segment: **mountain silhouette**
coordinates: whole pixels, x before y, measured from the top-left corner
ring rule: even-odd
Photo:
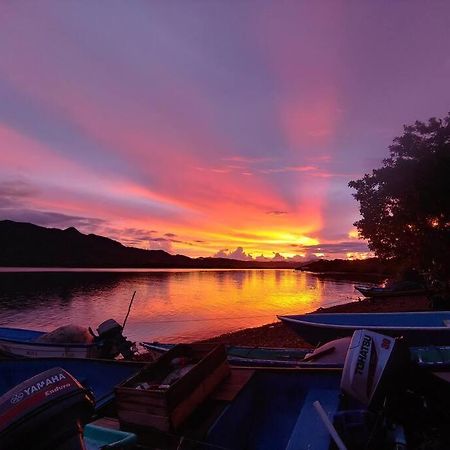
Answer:
[[[73,227],[63,230],[43,227],[29,223],[16,222],[4,219],[0,224],[0,267],[97,267],[110,268],[119,267],[142,268],[291,268],[298,267],[298,262],[275,262],[243,261],[224,258],[192,258],[182,255],[172,255],[162,250],[147,250],[131,247],[127,247],[116,241],[105,237],[93,234],[83,234]]]

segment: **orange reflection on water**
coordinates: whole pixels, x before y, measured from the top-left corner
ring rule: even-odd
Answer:
[[[168,276],[151,277],[149,284],[137,290],[139,299],[134,308],[130,328],[139,335],[144,334],[143,328],[147,329],[147,339],[152,335],[151,339],[171,341],[199,339],[238,329],[257,326],[276,321],[276,314],[309,312],[325,304],[343,302],[356,297],[353,284],[320,280],[311,274],[289,270],[213,270],[201,271],[171,272]]]
[[[196,340],[248,327],[253,327],[277,321],[276,314],[291,314],[309,312],[322,306],[344,302],[357,298],[354,285],[350,283],[318,279],[312,274],[291,270],[152,270],[145,269],[79,270],[64,269],[57,272],[42,270],[37,273],[23,271],[18,273],[0,271],[0,283],[3,289],[0,295],[0,325],[49,331],[64,324],[72,323],[95,328],[106,319],[113,318],[122,323],[133,291],[137,292],[125,330],[127,336],[136,342],[157,340],[171,342]]]

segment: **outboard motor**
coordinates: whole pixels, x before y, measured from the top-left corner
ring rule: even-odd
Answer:
[[[133,342],[127,340],[123,335],[123,327],[118,322],[113,319],[108,319],[99,325],[97,329],[98,335],[95,339],[101,342],[101,357],[109,358],[113,358],[121,354],[122,354],[125,359],[131,359],[135,353],[134,344]]]
[[[356,330],[353,335],[345,360],[341,382],[341,390],[370,409],[377,409],[387,394],[388,389],[395,389],[396,383],[403,368],[408,367],[410,359],[408,350],[401,340],[366,330]]]
[[[0,450],[67,450],[85,450],[82,432],[82,424],[94,413],[94,400],[92,394],[88,391],[71,375],[61,368],[53,368],[31,378],[18,385],[0,397]]]

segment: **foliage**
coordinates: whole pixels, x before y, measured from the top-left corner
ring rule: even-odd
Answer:
[[[348,184],[357,191],[353,195],[360,204],[361,219],[354,224],[357,228],[360,236],[368,240],[370,249],[378,256],[385,259],[397,258],[407,262],[415,267],[449,277],[450,243],[450,114],[443,119],[432,118],[426,123],[416,121],[414,125],[405,126],[403,135],[394,139],[393,143],[389,148],[391,156],[383,161],[383,167],[374,170],[360,179]]]
[[[327,260],[319,260],[310,262],[301,266],[299,270],[305,270],[313,272],[334,273],[342,273],[363,274],[385,276],[392,275],[397,272],[397,261],[382,261],[377,258],[366,258],[368,259],[348,260],[341,259]]]

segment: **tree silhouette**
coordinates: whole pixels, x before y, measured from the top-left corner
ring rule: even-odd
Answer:
[[[368,240],[370,249],[379,257],[385,259],[396,258],[421,269],[428,270],[439,276],[448,278],[450,262],[450,112],[444,119],[431,118],[427,123],[416,121],[414,125],[405,126],[403,135],[394,139],[393,144],[389,147],[390,157],[383,161],[383,167],[373,170],[371,174],[366,174],[360,179],[349,183],[350,187],[357,191],[353,195],[360,204],[362,219],[354,223],[360,235]]]

